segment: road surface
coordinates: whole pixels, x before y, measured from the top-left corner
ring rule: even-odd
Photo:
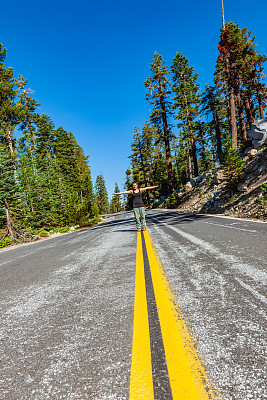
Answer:
[[[152,210],[147,212],[148,232],[137,234],[133,215],[127,212],[111,216],[108,221],[94,227],[35,243],[6,250],[0,252],[0,399],[25,400],[75,400],[109,400],[138,399],[150,400],[188,399],[261,400],[266,399],[266,290],[267,224],[213,216],[191,214],[165,210]]]

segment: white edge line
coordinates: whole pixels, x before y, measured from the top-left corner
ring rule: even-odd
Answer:
[[[204,221],[202,221],[202,223],[209,224],[222,227],[233,229],[245,231],[249,232],[253,232],[254,233],[258,231],[254,230],[250,230],[236,227],[232,226],[231,226],[220,224]]]

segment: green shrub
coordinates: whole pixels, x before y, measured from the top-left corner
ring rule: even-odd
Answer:
[[[238,155],[238,154],[237,150],[232,148],[230,144],[228,144],[226,149],[226,153],[224,159],[224,169],[223,167],[225,177],[224,181],[226,184],[226,188],[233,190],[235,190],[244,172],[245,168],[245,163]]]
[[[49,233],[43,228],[38,231],[40,232],[38,232],[41,237],[48,237],[49,235]]]
[[[51,235],[59,232],[59,228],[52,228],[49,232]]]
[[[6,247],[7,246],[11,244],[12,244],[13,241],[9,238],[7,238],[3,239],[0,243],[0,248]]]
[[[69,231],[70,229],[70,227],[68,226],[62,226],[64,227],[60,227],[58,230],[59,233],[65,233]]]
[[[267,203],[267,184],[264,184],[260,187],[261,191],[262,195],[263,195],[259,200],[260,202]]]
[[[102,220],[98,217],[93,217],[90,222],[90,226],[92,226],[97,224]]]

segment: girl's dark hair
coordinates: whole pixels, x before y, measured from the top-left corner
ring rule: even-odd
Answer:
[[[133,182],[132,185],[135,184],[137,184],[139,187],[138,182]]]

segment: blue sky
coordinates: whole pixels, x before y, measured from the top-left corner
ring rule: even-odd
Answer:
[[[199,74],[199,83],[203,89],[206,83],[212,83],[215,63],[218,55],[217,47],[221,22],[221,0],[197,0],[185,1],[173,0],[99,1],[67,1],[55,0],[37,1],[27,0],[23,2],[14,0],[10,2],[1,2],[1,14],[0,41],[7,49],[6,65],[14,68],[15,76],[22,74],[28,81],[28,86],[35,91],[35,96],[41,104],[40,111],[48,114],[57,125],[73,132],[79,144],[89,158],[93,181],[101,171],[105,178],[109,195],[113,193],[115,180],[122,191],[126,169],[129,165],[130,146],[135,126],[141,127],[149,117],[149,105],[145,98],[144,82],[149,73],[149,67],[155,51],[161,54],[169,66],[177,51],[182,52]],[[266,20],[267,0],[259,0],[252,2],[248,0],[224,0],[226,21],[231,20],[243,27],[248,27],[256,37],[260,53],[267,53]]]

